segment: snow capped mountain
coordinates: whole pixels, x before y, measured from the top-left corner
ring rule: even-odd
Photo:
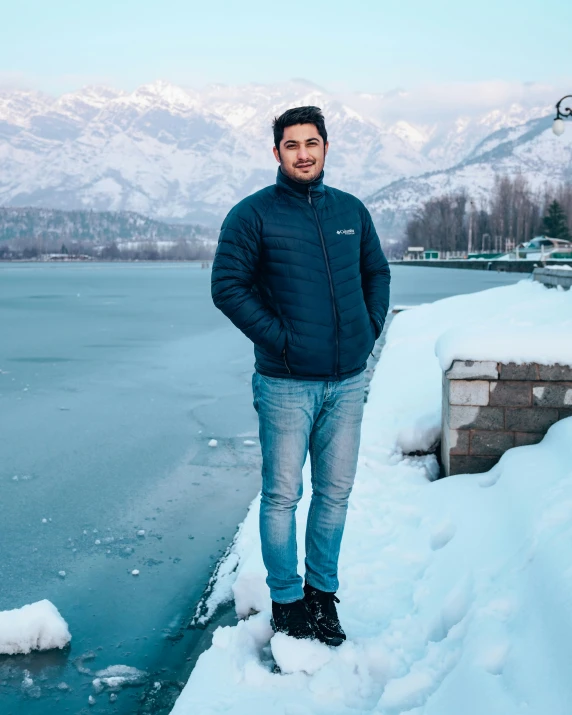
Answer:
[[[494,184],[495,175],[525,176],[533,189],[540,190],[545,186],[572,180],[572,132],[567,132],[561,137],[554,136],[552,129],[552,115],[531,120],[521,125],[499,129],[489,135],[474,148],[463,161],[448,169],[396,181],[370,196],[366,202],[380,226],[394,234],[400,231],[411,212],[424,201],[445,194],[454,193],[465,190],[478,206],[481,201],[486,201]]]
[[[200,91],[185,89],[163,81],[142,85],[131,93],[94,85],[54,98],[40,93],[25,91],[0,92],[0,205],[48,207],[63,209],[131,210],[169,221],[200,222],[217,226],[228,209],[241,198],[274,181],[276,166],[272,153],[271,119],[289,107],[315,103],[324,110],[331,144],[326,166],[328,183],[365,198],[385,186],[392,196],[396,181],[430,176],[460,162],[488,156],[509,141],[525,140],[529,133],[524,124],[547,113],[546,108],[515,104],[492,111],[423,122],[396,117],[396,103],[413,101],[407,93],[335,95],[308,81],[294,80],[283,84],[238,86],[210,85]]]

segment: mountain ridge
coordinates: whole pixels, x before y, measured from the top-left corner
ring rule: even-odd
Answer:
[[[95,84],[57,97],[21,90],[0,93],[0,205],[50,207],[67,210],[92,208],[96,210],[135,211],[159,220],[218,225],[231,206],[248,194],[273,182],[277,166],[272,156],[271,119],[289,107],[315,103],[324,109],[331,145],[326,166],[327,182],[368,200],[400,182],[441,172],[458,165],[487,144],[498,130],[518,134],[522,125],[548,114],[547,106],[516,104],[479,113],[452,116],[444,122],[417,121],[394,116],[396,102],[411,102],[411,96],[405,91],[383,95],[356,93],[349,95],[336,95],[307,80],[296,80],[274,85],[251,84],[244,86],[209,85],[201,90],[187,89],[161,80],[139,86],[132,93]]]

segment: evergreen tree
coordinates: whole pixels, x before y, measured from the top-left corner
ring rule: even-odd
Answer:
[[[69,252],[65,244],[66,243],[62,243],[61,249],[60,253],[68,255],[69,253]]]
[[[544,226],[547,237],[565,239],[569,239],[571,238],[568,226],[567,217],[559,202],[555,200],[549,205],[547,214],[543,219]]]

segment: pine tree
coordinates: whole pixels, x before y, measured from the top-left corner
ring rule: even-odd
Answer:
[[[547,215],[543,219],[544,226],[547,236],[554,238],[567,239],[571,238],[568,226],[566,213],[564,211],[558,201],[554,200],[549,206]]]

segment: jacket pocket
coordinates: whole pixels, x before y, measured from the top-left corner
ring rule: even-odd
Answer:
[[[378,323],[377,319],[370,315],[370,320],[374,330],[374,335],[376,342],[379,337],[380,337],[383,330],[383,324]]]

